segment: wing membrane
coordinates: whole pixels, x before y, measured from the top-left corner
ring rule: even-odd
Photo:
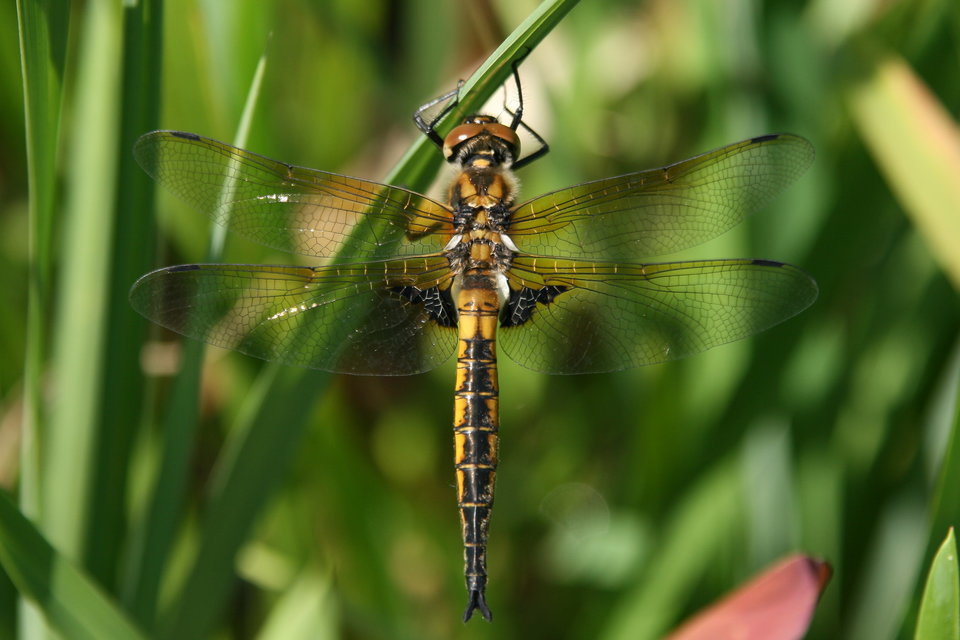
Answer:
[[[424,196],[402,188],[332,173],[289,165],[198,135],[172,131],[157,131],[142,136],[135,145],[134,155],[146,172],[185,201],[212,217],[216,222],[263,245],[294,253],[323,257],[341,256],[356,259],[370,259],[438,253],[451,234],[451,218],[446,207]]]
[[[503,351],[522,366],[542,372],[566,374],[613,371],[677,359],[756,334],[799,313],[813,302],[817,294],[817,284],[800,269],[786,264],[759,260],[718,260],[640,265],[597,263],[524,257],[515,259],[508,277],[512,288],[554,286],[567,288],[547,304],[538,304],[529,320],[517,326],[501,328],[499,341]]]
[[[149,319],[182,334],[256,357],[338,373],[387,375],[406,375],[428,370],[447,360],[456,346],[456,331],[438,325],[423,306],[395,292],[398,287],[448,287],[450,275],[445,259],[398,260],[313,268],[300,267],[245,265],[185,265],[157,270],[142,277],[132,288],[130,298],[135,309]]]
[[[730,145],[669,166],[581,184],[538,197],[518,206],[513,213],[509,235],[523,252],[534,255],[609,260],[634,260],[674,252],[702,243],[726,231],[765,204],[803,173],[812,162],[814,154],[811,144],[799,136],[782,134],[759,137]]]

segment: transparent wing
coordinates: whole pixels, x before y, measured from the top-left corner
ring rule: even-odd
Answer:
[[[665,167],[584,183],[540,196],[516,207],[508,234],[523,252],[534,255],[605,260],[634,260],[674,252],[702,243],[723,233],[765,204],[803,173],[813,161],[813,148],[804,138],[788,134],[762,136],[737,143]]]
[[[640,265],[608,264],[524,257],[515,259],[508,276],[511,288],[559,287],[564,290],[547,303],[538,303],[525,323],[501,328],[499,342],[503,352],[524,367],[543,372],[565,374],[613,371],[677,359],[756,334],[799,313],[813,302],[817,294],[816,281],[794,266],[763,260],[718,260]]]
[[[402,188],[283,163],[195,134],[172,131],[155,131],[140,137],[134,148],[135,158],[149,175],[188,203],[210,216],[218,223],[261,244],[289,252],[322,257],[347,257],[360,260],[436,253],[442,249],[452,232],[451,217],[446,207],[424,196]]]
[[[449,287],[450,274],[445,259],[412,259],[315,268],[247,265],[184,265],[157,270],[140,278],[131,289],[130,300],[135,309],[147,318],[184,335],[256,357],[333,372],[376,375],[405,375],[426,371],[442,363],[455,351],[456,331],[437,322],[438,308],[416,302],[418,292]]]

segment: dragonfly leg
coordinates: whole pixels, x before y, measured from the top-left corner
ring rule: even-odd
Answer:
[[[439,148],[443,149],[443,138],[436,132],[435,128],[439,121],[451,111],[459,103],[459,92],[463,84],[463,80],[459,80],[456,89],[448,92],[420,106],[414,114],[413,119],[418,129],[422,132]],[[427,120],[424,114],[435,106],[447,102],[436,115]]]
[[[515,110],[511,110],[504,104],[504,110],[513,117],[509,127],[515,131],[519,128],[523,128],[535,139],[539,146],[536,151],[514,161],[511,169],[518,169],[545,155],[549,150],[549,146],[542,136],[523,121],[523,112],[524,108],[522,87],[518,69],[520,64],[529,52],[528,51],[512,62],[513,74],[516,86],[518,103]]]

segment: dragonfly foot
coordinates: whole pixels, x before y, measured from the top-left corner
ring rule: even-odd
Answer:
[[[479,590],[470,590],[469,595],[469,600],[463,616],[463,621],[467,622],[471,617],[475,609],[478,610],[484,619],[489,622],[492,621],[492,614],[485,601],[485,596],[483,592]]]

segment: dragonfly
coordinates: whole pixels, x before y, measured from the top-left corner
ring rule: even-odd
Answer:
[[[422,106],[413,117],[418,127],[442,152],[453,171],[445,203],[399,186],[287,164],[198,135],[179,131],[155,131],[140,137],[133,150],[138,163],[158,182],[221,225],[265,246],[322,260],[320,266],[279,266],[240,264],[190,264],[162,268],[142,276],[130,290],[131,305],[145,317],[178,333],[258,358],[343,374],[401,376],[429,371],[457,354],[453,425],[457,498],[464,552],[464,573],[468,599],[463,622],[477,612],[488,621],[486,552],[499,452],[499,389],[496,354],[501,350],[521,366],[553,375],[609,372],[670,361],[753,335],[794,316],[812,304],[818,293],[816,282],[798,267],[762,258],[651,262],[649,258],[673,253],[717,237],[772,200],[810,166],[814,155],[811,143],[793,134],[754,137],[666,166],[577,184],[519,202],[513,171],[545,155],[548,143],[524,122],[519,76],[514,68],[520,104],[504,118],[471,114],[442,137],[435,127],[456,103],[456,90]],[[521,154],[520,133],[538,144],[533,153]],[[446,99],[446,104],[433,119],[426,115]]]

